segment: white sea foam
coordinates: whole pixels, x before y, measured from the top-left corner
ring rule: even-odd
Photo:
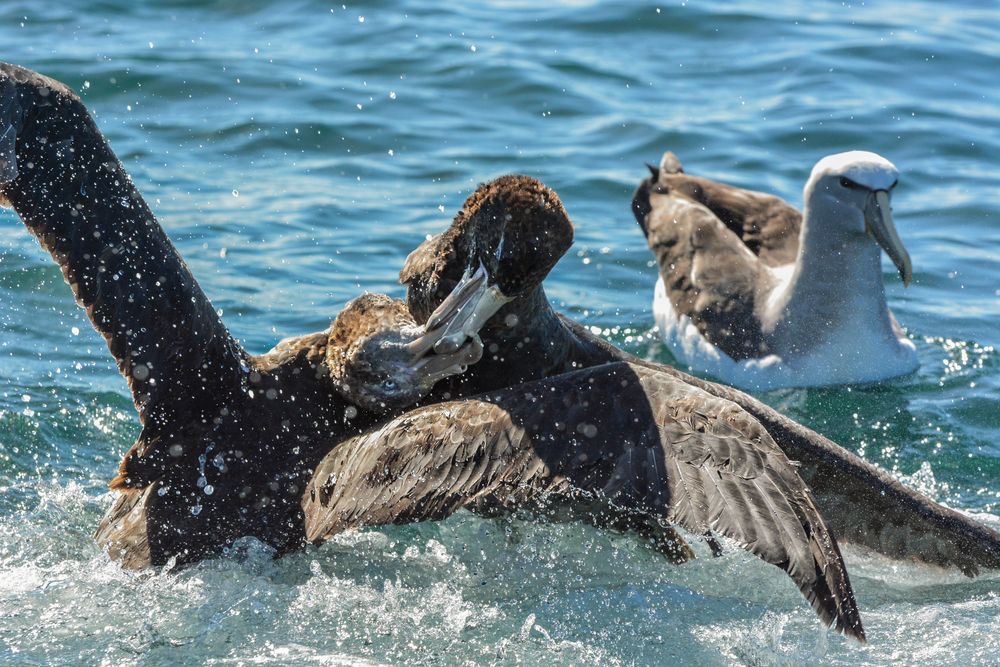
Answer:
[[[997,576],[970,580],[958,574],[895,562],[857,550],[846,551],[871,643],[864,648],[822,629],[792,583],[781,572],[734,548],[715,559],[700,544],[698,561],[673,567],[640,541],[577,524],[555,525],[509,519],[489,520],[462,513],[444,522],[347,533],[324,546],[278,560],[250,539],[231,556],[182,569],[132,573],[122,571],[90,543],[91,516],[109,500],[72,484],[62,487],[38,481],[38,505],[0,520],[0,530],[16,536],[0,548],[0,613],[7,662],[77,661],[113,664],[166,663],[178,657],[207,664],[284,664],[361,665],[485,662],[532,664],[662,664],[693,658],[703,664],[885,664],[918,655],[925,664],[972,663],[1000,653],[1000,599],[995,595]]]

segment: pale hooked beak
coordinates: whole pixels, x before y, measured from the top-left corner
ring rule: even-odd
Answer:
[[[503,294],[498,287],[489,284],[489,275],[482,263],[474,273],[468,268],[451,293],[431,315],[425,325],[429,333],[434,332],[441,332],[433,344],[434,351],[439,354],[446,354],[454,352],[461,348],[467,339],[475,337],[491,316],[512,299]]]
[[[511,299],[503,295],[497,287],[488,284],[488,275],[485,267],[481,266],[474,272],[468,269],[453,290],[431,315],[424,326],[424,334],[405,346],[414,357],[413,369],[433,382],[448,376],[464,372],[467,365],[477,362],[482,356],[483,348],[477,332],[494,313]]]
[[[897,267],[904,286],[908,286],[913,278],[911,260],[897,233],[892,217],[889,198],[889,193],[885,190],[875,190],[869,196],[864,209],[864,214],[866,230],[878,243]]]
[[[434,384],[447,377],[464,373],[469,365],[474,364],[481,359],[483,351],[483,345],[478,335],[473,334],[468,341],[454,352],[442,354],[430,352],[426,353],[415,361],[412,366],[413,372],[420,376],[422,382],[425,386]]]

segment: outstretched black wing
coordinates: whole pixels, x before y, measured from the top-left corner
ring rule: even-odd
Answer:
[[[232,383],[246,355],[229,333],[75,93],[62,84],[20,67],[0,63],[0,194],[12,204],[24,222],[60,266],[77,299],[105,339],[129,385],[143,424],[154,430],[174,422],[182,408],[185,420],[196,421],[201,410],[207,418],[220,399],[220,387]]]
[[[842,558],[797,471],[755,419],[731,402],[711,396],[664,373],[624,363],[613,363],[538,381],[476,398],[418,409],[338,446],[318,466],[303,499],[308,540],[319,541],[351,527],[444,518],[460,508],[524,507],[614,525],[616,517],[635,514],[665,519],[699,535],[717,531],[789,574],[824,622],[863,641],[864,632]]]

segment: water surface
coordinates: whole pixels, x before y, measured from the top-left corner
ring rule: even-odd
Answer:
[[[903,172],[894,203],[897,226],[913,258],[915,282],[905,290],[888,261],[884,266],[890,304],[919,349],[920,372],[880,386],[772,392],[763,399],[953,507],[1000,528],[1000,326],[1000,178],[995,167],[1000,148],[1000,15],[974,2],[794,3],[486,3],[448,8],[389,0],[359,5],[243,0],[148,2],[104,0],[84,8],[14,0],[0,6],[0,58],[39,70],[78,90],[224,319],[251,351],[263,351],[284,336],[324,328],[344,303],[365,289],[402,296],[395,276],[409,250],[444,226],[478,182],[510,171],[532,174],[558,190],[577,226],[577,243],[549,278],[548,293],[563,310],[630,351],[671,362],[650,332],[655,266],[629,210],[630,192],[666,148],[677,152],[689,171],[780,194],[798,205],[811,164],[827,153],[856,148],[882,152]],[[275,562],[250,543],[235,556],[175,572],[124,573],[94,547],[90,534],[111,499],[104,486],[139,430],[130,401],[103,342],[74,304],[60,274],[10,211],[0,217],[0,662],[16,664],[290,664],[887,664],[992,664],[1000,653],[1000,575],[966,578],[849,550],[847,554],[871,644],[865,648],[824,632],[786,576],[738,551],[673,568],[638,541],[582,526],[487,520],[463,514],[441,523],[363,531]]]

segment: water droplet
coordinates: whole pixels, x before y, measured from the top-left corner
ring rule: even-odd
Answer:
[[[71,328],[71,332],[73,336],[79,335],[80,331],[79,327],[74,326],[72,327]]]
[[[239,197],[239,193],[238,189],[233,189],[232,192],[232,196],[235,197]]]

